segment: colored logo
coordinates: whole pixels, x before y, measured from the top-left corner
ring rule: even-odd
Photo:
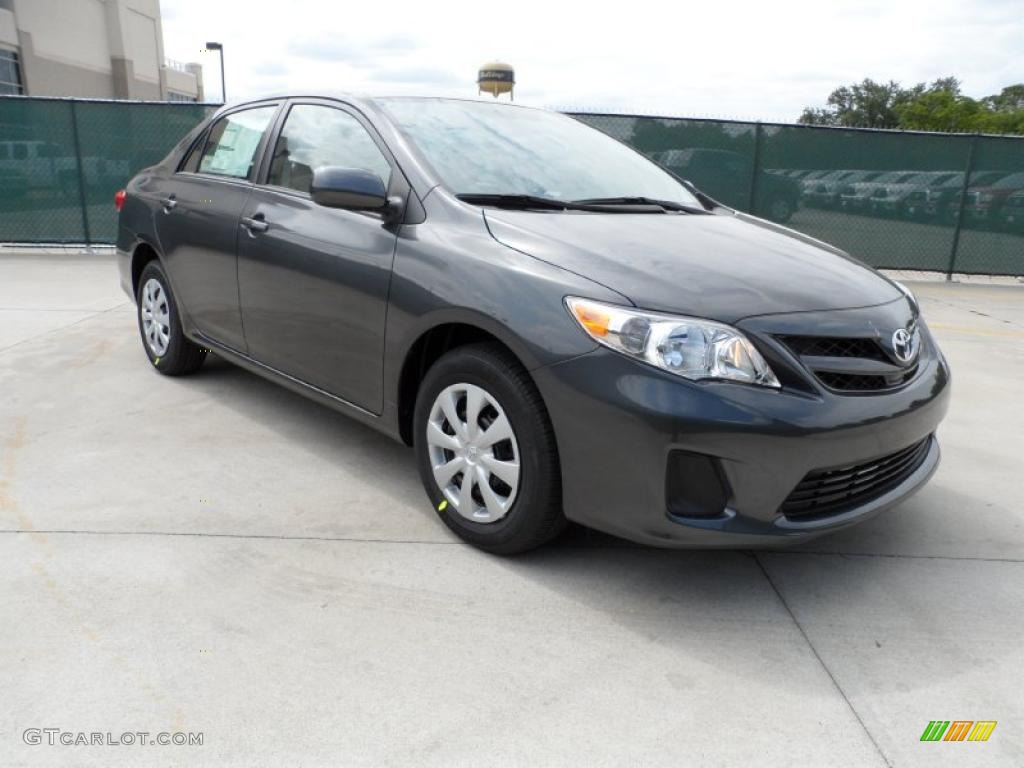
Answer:
[[[997,725],[997,721],[930,721],[919,741],[987,741]]]

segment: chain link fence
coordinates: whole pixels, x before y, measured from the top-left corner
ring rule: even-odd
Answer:
[[[575,113],[577,118],[630,145],[728,206],[772,220],[833,244],[877,267],[990,275],[1024,275],[1024,138],[850,129],[728,121]]]
[[[212,106],[193,104],[126,102],[0,96],[0,243],[35,243],[114,244],[118,222],[112,197],[138,170],[161,160],[177,141],[207,115]]]
[[[575,113],[577,118],[634,147],[729,206],[774,220],[836,245],[875,266],[898,269],[1002,275],[1024,275],[1024,138],[865,130],[728,121]],[[117,224],[112,195],[138,170],[160,160],[178,140],[214,108],[207,105],[0,97],[0,242],[109,244],[115,241]]]

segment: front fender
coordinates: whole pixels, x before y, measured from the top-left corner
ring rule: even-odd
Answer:
[[[401,375],[408,355],[423,334],[441,325],[457,323],[475,327],[499,339],[530,370],[592,351],[597,346],[570,317],[562,301],[569,293],[622,304],[623,297],[586,278],[547,263],[495,241],[483,224],[482,214],[476,213],[479,226],[473,226],[464,218],[460,221],[428,216],[426,223],[403,228],[398,237],[388,307],[384,366],[385,410],[396,419]]]

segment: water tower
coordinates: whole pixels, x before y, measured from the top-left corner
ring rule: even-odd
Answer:
[[[485,63],[480,69],[478,75],[478,93],[489,92],[496,98],[501,94],[508,93],[513,101],[513,89],[515,84],[514,69],[510,64],[497,61]]]

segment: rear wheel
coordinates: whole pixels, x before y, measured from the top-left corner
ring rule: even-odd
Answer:
[[[165,273],[159,262],[155,260],[148,263],[141,273],[138,284],[137,307],[139,328],[145,352],[156,369],[166,375],[176,376],[192,373],[200,367],[205,359],[206,351],[185,337],[180,322],[178,310]]]
[[[488,552],[513,555],[539,546],[556,537],[567,524],[561,510],[561,480],[554,435],[543,402],[527,372],[505,349],[495,344],[475,344],[455,349],[442,357],[429,369],[418,394],[414,418],[414,442],[421,479],[436,511],[448,527],[466,541]]]

